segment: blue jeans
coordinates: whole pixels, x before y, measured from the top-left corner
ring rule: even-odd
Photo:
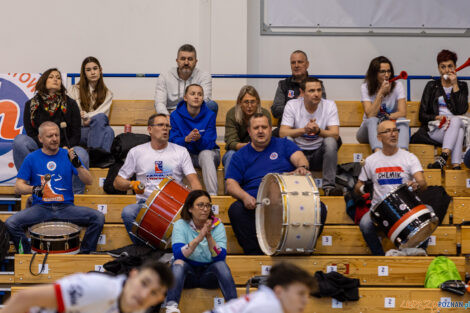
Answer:
[[[179,303],[183,288],[200,288],[213,289],[220,288],[226,302],[237,297],[236,287],[230,270],[225,261],[218,261],[216,262],[202,266],[193,266],[186,262],[183,264],[172,264],[172,270],[174,277],[174,287],[167,291],[166,304]]]
[[[35,151],[39,148],[36,142],[32,138],[24,134],[20,134],[15,137],[13,144],[13,157],[15,166],[17,170],[19,170],[24,160],[28,154]],[[86,150],[79,146],[72,147],[76,152],[82,163],[88,170],[89,167],[89,156]],[[73,186],[73,190],[74,194],[83,194],[85,190],[85,184],[80,180],[78,176],[74,175],[72,179]]]
[[[215,100],[211,100],[207,102],[206,103],[206,104],[210,110],[212,110],[216,115],[217,117],[218,110],[218,106],[217,102],[213,101]]]
[[[79,226],[87,227],[85,234],[81,243],[80,253],[89,253],[96,250],[97,243],[102,230],[105,219],[103,214],[96,210],[86,207],[79,207],[72,204],[58,203],[52,203],[50,204],[37,204],[16,213],[7,219],[5,223],[11,238],[14,243],[15,247],[18,251],[19,242],[21,241],[23,248],[25,254],[31,253],[31,246],[25,234],[25,228],[29,227],[42,222],[53,221],[65,221],[73,223]]]
[[[364,214],[360,221],[359,227],[363,235],[363,237],[370,249],[373,255],[384,256],[385,254],[380,238],[377,234],[377,230],[370,217],[371,211],[367,212],[369,213]],[[418,247],[426,250],[428,245],[428,241],[425,241]]]
[[[363,121],[356,135],[356,139],[357,139],[359,143],[369,143],[373,152],[376,148],[382,149],[382,144],[377,138],[377,128],[379,120],[377,117],[371,117]],[[409,124],[405,123],[398,123],[397,127],[400,131],[398,138],[398,147],[404,149],[408,150],[409,140],[410,137]],[[397,120],[404,119],[405,118],[400,118]]]
[[[222,159],[222,163],[224,167],[224,176],[226,175],[231,159],[236,152],[235,150],[230,150],[226,151]]]
[[[110,153],[112,143],[114,139],[114,133],[113,129],[109,125],[109,120],[107,116],[103,113],[99,113],[91,118],[90,125],[87,127],[81,127],[81,139],[80,144],[84,145],[90,148],[100,148]]]
[[[127,232],[129,234],[131,241],[135,244],[143,244],[143,241],[139,239],[135,236],[132,233],[132,228],[137,216],[141,209],[145,204],[145,200],[140,200],[137,203],[128,205],[125,207],[123,209],[121,216]]]

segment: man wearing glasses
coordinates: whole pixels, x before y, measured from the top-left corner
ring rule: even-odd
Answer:
[[[131,189],[135,191],[137,203],[124,207],[122,214],[122,218],[128,233],[131,233],[133,223],[146,200],[164,178],[170,176],[181,184],[184,177],[186,177],[192,190],[202,189],[188,152],[184,147],[168,142],[171,126],[167,115],[158,113],[150,116],[148,120],[148,131],[151,138],[150,142],[135,147],[130,150],[123,165],[115,179],[113,184],[116,189],[124,191]],[[135,243],[140,243],[140,240],[131,234],[130,238]],[[137,180],[130,180],[135,173]]]
[[[377,128],[377,138],[383,144],[383,149],[378,151],[366,158],[364,166],[359,176],[359,179],[355,187],[356,194],[364,194],[364,185],[367,180],[372,180],[373,184],[373,196],[371,205],[371,209],[384,198],[389,193],[402,184],[407,183],[415,190],[419,189],[423,190],[427,187],[421,164],[417,157],[413,154],[403,149],[398,148],[398,137],[400,130],[397,128],[396,123],[390,120],[386,120],[379,124]],[[385,255],[381,242],[376,232],[375,227],[371,219],[369,210],[362,218],[359,225],[365,239],[373,255]]]

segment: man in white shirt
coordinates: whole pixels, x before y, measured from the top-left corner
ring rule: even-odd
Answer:
[[[322,170],[323,180],[323,189],[326,196],[343,195],[342,189],[335,188],[335,182],[337,162],[337,152],[340,146],[339,127],[339,119],[336,105],[334,101],[322,99],[322,82],[315,78],[309,77],[300,83],[301,97],[288,101],[284,110],[283,117],[280,129],[280,137],[290,137],[294,138],[294,142],[300,147],[306,156],[309,162],[309,169],[315,171]]]
[[[258,313],[262,312],[277,313],[303,313],[308,303],[308,298],[312,291],[317,288],[316,282],[312,276],[306,271],[290,263],[279,263],[271,268],[266,286],[261,285],[257,291],[236,299],[230,301],[226,304],[218,307],[211,311],[205,313]]]
[[[183,44],[178,50],[176,62],[177,66],[162,74],[158,77],[155,92],[155,106],[156,112],[170,115],[170,113],[176,109],[178,103],[182,101],[184,96],[186,87],[192,84],[197,84],[203,87],[204,99],[207,106],[217,115],[218,105],[215,101],[211,100],[212,94],[212,79],[210,73],[196,68],[197,58],[196,49],[191,44]]]
[[[14,294],[7,302],[1,312],[6,313],[22,313],[29,312],[42,313],[63,312],[86,313],[121,313],[144,312],[149,308],[162,302],[168,289],[173,283],[173,274],[167,265],[154,260],[149,260],[137,269],[132,269],[128,276],[123,275],[113,276],[101,273],[76,274],[65,277],[52,284],[46,284],[26,289]]]
[[[178,183],[182,184],[183,178],[186,177],[192,190],[198,189],[202,188],[192,163],[189,153],[184,147],[168,142],[171,126],[167,115],[156,113],[149,117],[148,124],[148,131],[151,138],[150,142],[135,147],[130,150],[124,163],[114,181],[113,186],[118,190],[126,191],[132,188],[136,193],[137,203],[124,207],[122,214],[122,218],[128,233],[132,235],[132,226],[140,210],[144,205],[147,199],[165,177],[170,176],[175,179]],[[131,235],[131,240],[137,244],[141,242],[137,237]],[[135,174],[137,179],[134,181],[128,180]],[[143,184],[144,188],[140,188]]]
[[[399,130],[394,121],[386,120],[379,124],[377,128],[377,138],[383,144],[383,149],[376,152],[366,159],[355,188],[356,193],[363,194],[365,182],[370,179],[373,183],[373,195],[371,208],[382,201],[389,193],[402,184],[408,183],[414,190],[419,189],[423,190],[427,187],[422,167],[417,157],[413,154],[403,149],[398,148],[398,140]],[[385,255],[385,253],[370,216],[370,211],[361,218],[360,226],[363,236],[369,247],[373,255]]]

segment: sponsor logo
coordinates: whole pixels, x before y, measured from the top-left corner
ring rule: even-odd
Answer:
[[[271,153],[270,158],[271,160],[275,160],[278,159],[278,154],[276,152],[272,152],[274,153]]]
[[[396,167],[380,167],[375,170],[377,180],[380,185],[390,185],[401,184],[403,183],[403,179],[401,175],[404,171],[403,170],[400,166]]]
[[[71,284],[67,290],[67,292],[70,298],[71,305],[75,305],[77,304],[79,299],[83,296],[83,290],[82,286],[75,284],[72,285]]]
[[[288,90],[288,98],[294,98],[295,95],[294,90]]]

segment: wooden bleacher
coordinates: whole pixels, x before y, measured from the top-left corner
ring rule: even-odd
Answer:
[[[413,310],[437,312],[437,303],[444,297],[451,297],[455,301],[469,301],[469,296],[459,298],[436,289],[415,288],[423,286],[426,270],[433,257],[382,257],[370,256],[370,252],[363,239],[359,229],[346,214],[344,197],[321,197],[322,201],[328,206],[328,216],[324,230],[317,242],[316,251],[313,256],[287,256],[277,257],[241,255],[242,251],[234,236],[227,211],[234,199],[223,195],[223,170],[222,165],[219,169],[219,196],[213,196],[214,209],[225,224],[228,240],[228,253],[227,262],[230,267],[240,295],[245,292],[242,287],[251,276],[261,274],[262,266],[270,266],[280,260],[291,261],[313,273],[318,270],[326,271],[333,266],[339,272],[347,276],[361,279],[360,301],[337,304],[330,298],[321,299],[311,298],[306,312],[323,312],[332,310],[332,306],[342,305],[337,311],[370,312],[407,312]],[[444,185],[453,199],[443,223],[433,235],[433,244],[427,249],[430,255],[448,255],[455,263],[462,277],[470,271],[470,263],[464,255],[470,253],[470,226],[459,226],[461,222],[470,221],[470,194],[466,182],[470,175],[468,170],[457,171],[445,170],[443,177],[440,170],[425,170],[425,176],[429,185]],[[85,195],[76,195],[75,204],[90,207],[105,212],[105,224],[98,250],[103,251],[117,248],[130,243],[121,218],[122,207],[135,202],[135,195],[105,195],[101,187],[108,169],[91,169],[94,180],[93,186],[87,186]],[[28,272],[31,255],[15,255],[14,274],[0,275],[0,283],[12,285],[12,293],[36,283],[50,283],[66,275],[80,271],[101,270],[103,264],[113,259],[107,255],[49,255],[48,264],[49,272],[35,277]],[[154,112],[153,100],[114,100],[110,117],[110,125],[121,126],[129,123],[133,126],[146,126],[148,116]],[[183,312],[201,312],[213,307],[215,299],[221,297],[220,290],[184,290],[180,307]],[[336,101],[342,127],[359,127],[362,121],[363,110],[359,101]],[[371,153],[369,146],[361,144],[343,144],[338,155],[338,163],[357,161],[359,155],[363,160]],[[434,147],[425,145],[410,145],[410,151],[417,155],[424,167],[434,159]],[[418,114],[419,102],[408,102],[407,117],[411,127],[419,127]],[[219,112],[216,126],[224,126],[226,113],[235,103],[230,100],[219,100]],[[37,255],[32,269],[37,271],[43,256]],[[387,265],[388,276],[378,276],[378,269]],[[12,187],[0,189],[0,194],[13,194]],[[394,300],[395,308],[385,308],[385,302]],[[388,239],[384,239],[385,249],[394,247]],[[272,101],[262,101],[262,106],[269,109]],[[13,213],[0,214],[0,219],[4,220]],[[20,204],[23,210],[27,197],[23,196]],[[221,154],[225,153],[225,145],[221,143]],[[452,312],[459,309],[446,309]]]

